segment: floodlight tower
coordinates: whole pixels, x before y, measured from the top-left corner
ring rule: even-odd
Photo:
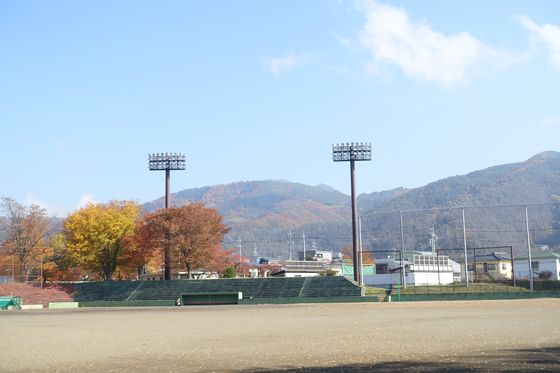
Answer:
[[[170,170],[186,170],[186,159],[184,154],[174,153],[156,153],[154,154],[149,154],[148,161],[149,159],[149,171],[165,171],[165,207],[166,209],[170,207]],[[164,280],[171,280],[171,271],[169,247],[164,247]]]
[[[371,143],[347,143],[337,144],[332,146],[332,156],[334,162],[350,162],[351,189],[352,209],[353,248],[353,255],[354,281],[355,281],[361,284],[361,277],[360,275],[362,271],[358,250],[358,241],[359,237],[358,230],[358,219],[357,200],[355,182],[355,161],[370,161],[372,158],[372,150]]]

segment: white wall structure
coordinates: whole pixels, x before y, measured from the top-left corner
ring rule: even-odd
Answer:
[[[454,270],[457,264],[448,258],[447,256],[421,253],[409,253],[408,258],[404,262],[406,270],[406,285],[416,286],[429,285],[448,285],[454,283]],[[376,274],[363,276],[364,284],[373,286],[384,287],[388,287],[392,285],[401,284],[400,260],[392,258],[376,260]]]
[[[454,282],[453,272],[448,271],[439,273],[435,272],[407,272],[406,277],[406,284],[411,286],[434,285],[448,285]],[[383,287],[387,287],[391,285],[396,285],[401,283],[400,274],[399,272],[393,272],[395,273],[368,275],[364,275],[364,284],[372,286]]]
[[[318,273],[302,272],[285,272],[283,277],[291,278],[298,277],[315,277],[320,275]]]
[[[335,271],[337,276],[342,274],[341,264],[335,263],[329,263],[325,261],[286,261],[284,265],[281,269],[273,273],[273,276],[292,277],[310,277],[319,276],[320,273],[329,270]]]
[[[533,278],[539,277],[539,273],[546,271],[550,271],[552,274],[551,280],[560,280],[560,254],[549,252],[538,252],[532,254],[532,260]],[[529,279],[529,264],[527,258],[518,258],[514,260],[514,270],[516,279]]]

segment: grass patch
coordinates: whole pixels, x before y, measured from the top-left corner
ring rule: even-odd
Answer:
[[[366,296],[377,296],[381,298],[384,298],[387,292],[387,289],[370,286],[364,285],[366,286],[363,286],[365,293]]]

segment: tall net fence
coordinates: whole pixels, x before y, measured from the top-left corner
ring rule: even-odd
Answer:
[[[560,272],[559,268],[539,268],[539,259],[549,253],[558,253],[560,245],[560,205],[556,203],[545,204],[459,207],[379,212],[373,212],[365,215],[363,237],[364,249],[374,254],[375,258],[393,257],[398,260],[403,252],[425,252],[449,258],[454,267],[454,283],[475,283],[502,284],[528,286],[528,281],[537,280],[558,279]]]
[[[404,251],[428,251],[473,248],[511,246],[515,258],[527,257],[528,250],[543,250],[560,251],[560,203],[544,204],[485,206],[457,207],[394,211],[372,211],[362,214],[362,239],[364,250],[374,253],[376,257]],[[348,221],[334,224],[319,224],[309,225],[295,229],[278,229],[274,231],[236,232],[226,237],[226,245],[234,250],[241,244],[243,256],[251,256],[254,251],[263,256],[287,259],[291,249],[293,258],[302,248],[336,251],[341,251],[343,247],[352,244],[352,232],[349,214]]]
[[[512,246],[515,256],[527,255],[529,245],[534,249],[556,249],[560,244],[560,204],[544,204],[540,205],[527,205],[527,219],[525,205],[441,208],[418,210],[410,210],[368,213],[363,218],[363,244],[374,252],[388,250],[400,251],[403,246],[405,250],[432,250],[432,239],[436,249],[444,249],[448,250],[464,248]]]

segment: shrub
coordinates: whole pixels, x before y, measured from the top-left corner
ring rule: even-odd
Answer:
[[[230,267],[226,267],[223,272],[223,278],[236,278],[237,276],[237,271],[235,267],[233,266],[228,266]]]
[[[539,277],[538,278],[542,280],[550,280],[552,277],[552,272],[550,271],[543,271],[539,273]]]

